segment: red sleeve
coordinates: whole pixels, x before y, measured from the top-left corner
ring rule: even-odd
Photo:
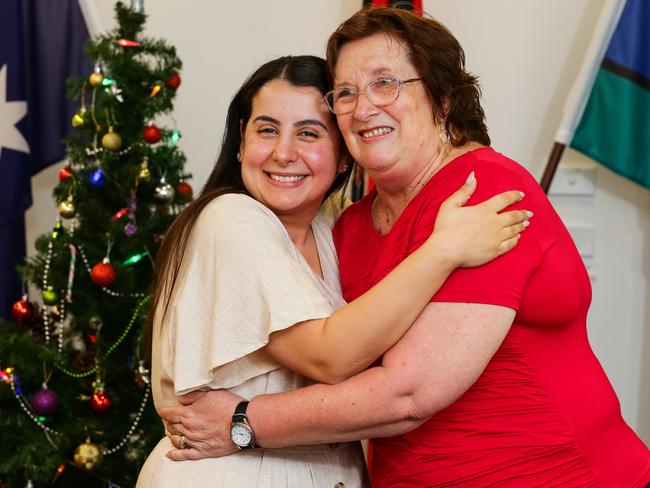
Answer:
[[[413,233],[412,243],[416,248],[427,238],[436,216],[441,202],[462,185],[469,171],[475,171],[477,182],[477,190],[467,205],[474,205],[504,191],[511,190],[521,190],[527,195],[523,200],[507,209],[525,209],[533,211],[534,216],[531,220],[531,226],[523,232],[520,241],[513,250],[484,265],[473,268],[460,268],[453,272],[436,295],[432,298],[431,302],[458,302],[492,304],[508,307],[518,311],[529,279],[541,263],[544,246],[542,237],[549,222],[549,212],[550,204],[536,182],[528,172],[514,162],[504,165],[492,161],[486,162],[474,160],[469,166],[464,164],[448,172],[440,183],[445,185],[445,191],[437,201],[427,202],[426,208],[421,208]]]
[[[332,231],[334,243],[339,256],[341,247],[345,245],[346,237],[349,242],[349,236],[353,233],[349,230],[354,228],[367,217],[365,213],[369,211],[370,205],[377,192],[372,189],[366,196],[347,207],[334,225]]]

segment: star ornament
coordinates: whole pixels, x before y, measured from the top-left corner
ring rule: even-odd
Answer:
[[[7,66],[5,63],[0,70],[0,156],[1,158],[3,148],[11,149],[29,154],[29,147],[27,142],[15,125],[22,120],[27,113],[27,101],[7,101]]]

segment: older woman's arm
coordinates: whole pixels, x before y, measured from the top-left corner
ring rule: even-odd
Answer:
[[[316,385],[289,392],[253,397],[247,413],[259,444],[265,447],[274,447],[344,441],[372,437],[392,436],[413,430],[437,412],[454,402],[475,382],[507,334],[515,315],[514,310],[499,306],[457,303],[430,303],[399,342],[385,355],[381,366],[369,369],[337,385]],[[161,415],[174,424],[172,432],[182,432],[191,442],[193,449],[171,451],[170,457],[175,460],[220,456],[234,451],[229,435],[230,417],[239,398],[229,392],[208,392],[191,406],[165,409]],[[172,436],[172,440],[177,446],[177,436]]]

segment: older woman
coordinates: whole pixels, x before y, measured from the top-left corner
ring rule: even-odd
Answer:
[[[508,187],[521,188],[527,195],[526,206],[534,211],[536,223],[515,250],[479,268],[455,270],[403,338],[383,356],[381,363],[336,385],[316,385],[286,393],[253,396],[248,405],[247,420],[259,445],[269,448],[373,438],[371,474],[374,487],[486,486],[643,487],[650,481],[650,452],[622,419],[617,397],[589,345],[586,333],[586,317],[591,297],[590,282],[579,255],[564,225],[531,175],[524,168],[490,148],[476,80],[464,70],[464,53],[455,38],[438,22],[393,9],[370,9],[357,13],[341,25],[328,41],[327,58],[335,77],[335,89],[326,96],[353,157],[367,169],[377,188],[345,212],[334,230],[344,296],[349,301],[362,294],[419,247],[432,228],[441,203],[472,170],[481,183],[472,200],[478,202]],[[163,414],[191,443],[192,449],[171,451],[171,459],[191,459],[228,454],[236,450],[230,439],[230,418],[241,399],[226,391],[186,398],[190,406],[167,409]]]

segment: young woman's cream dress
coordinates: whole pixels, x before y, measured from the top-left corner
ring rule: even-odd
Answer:
[[[152,381],[154,402],[157,409],[176,404],[177,396],[198,389],[228,389],[246,398],[260,394],[286,391],[309,385],[311,381],[281,366],[262,351],[271,333],[305,320],[326,317],[345,303],[341,297],[336,255],[327,218],[320,212],[312,224],[324,279],[314,273],[290,239],[279,219],[268,209],[250,197],[238,193],[219,196],[203,210],[192,232],[164,324],[159,309],[156,313],[153,338]],[[364,487],[368,485],[363,453],[359,443],[349,443],[277,449],[254,449],[242,451],[227,457],[178,462],[170,461],[164,454],[174,447],[165,436],[150,455],[139,476],[137,487],[309,488]]]

